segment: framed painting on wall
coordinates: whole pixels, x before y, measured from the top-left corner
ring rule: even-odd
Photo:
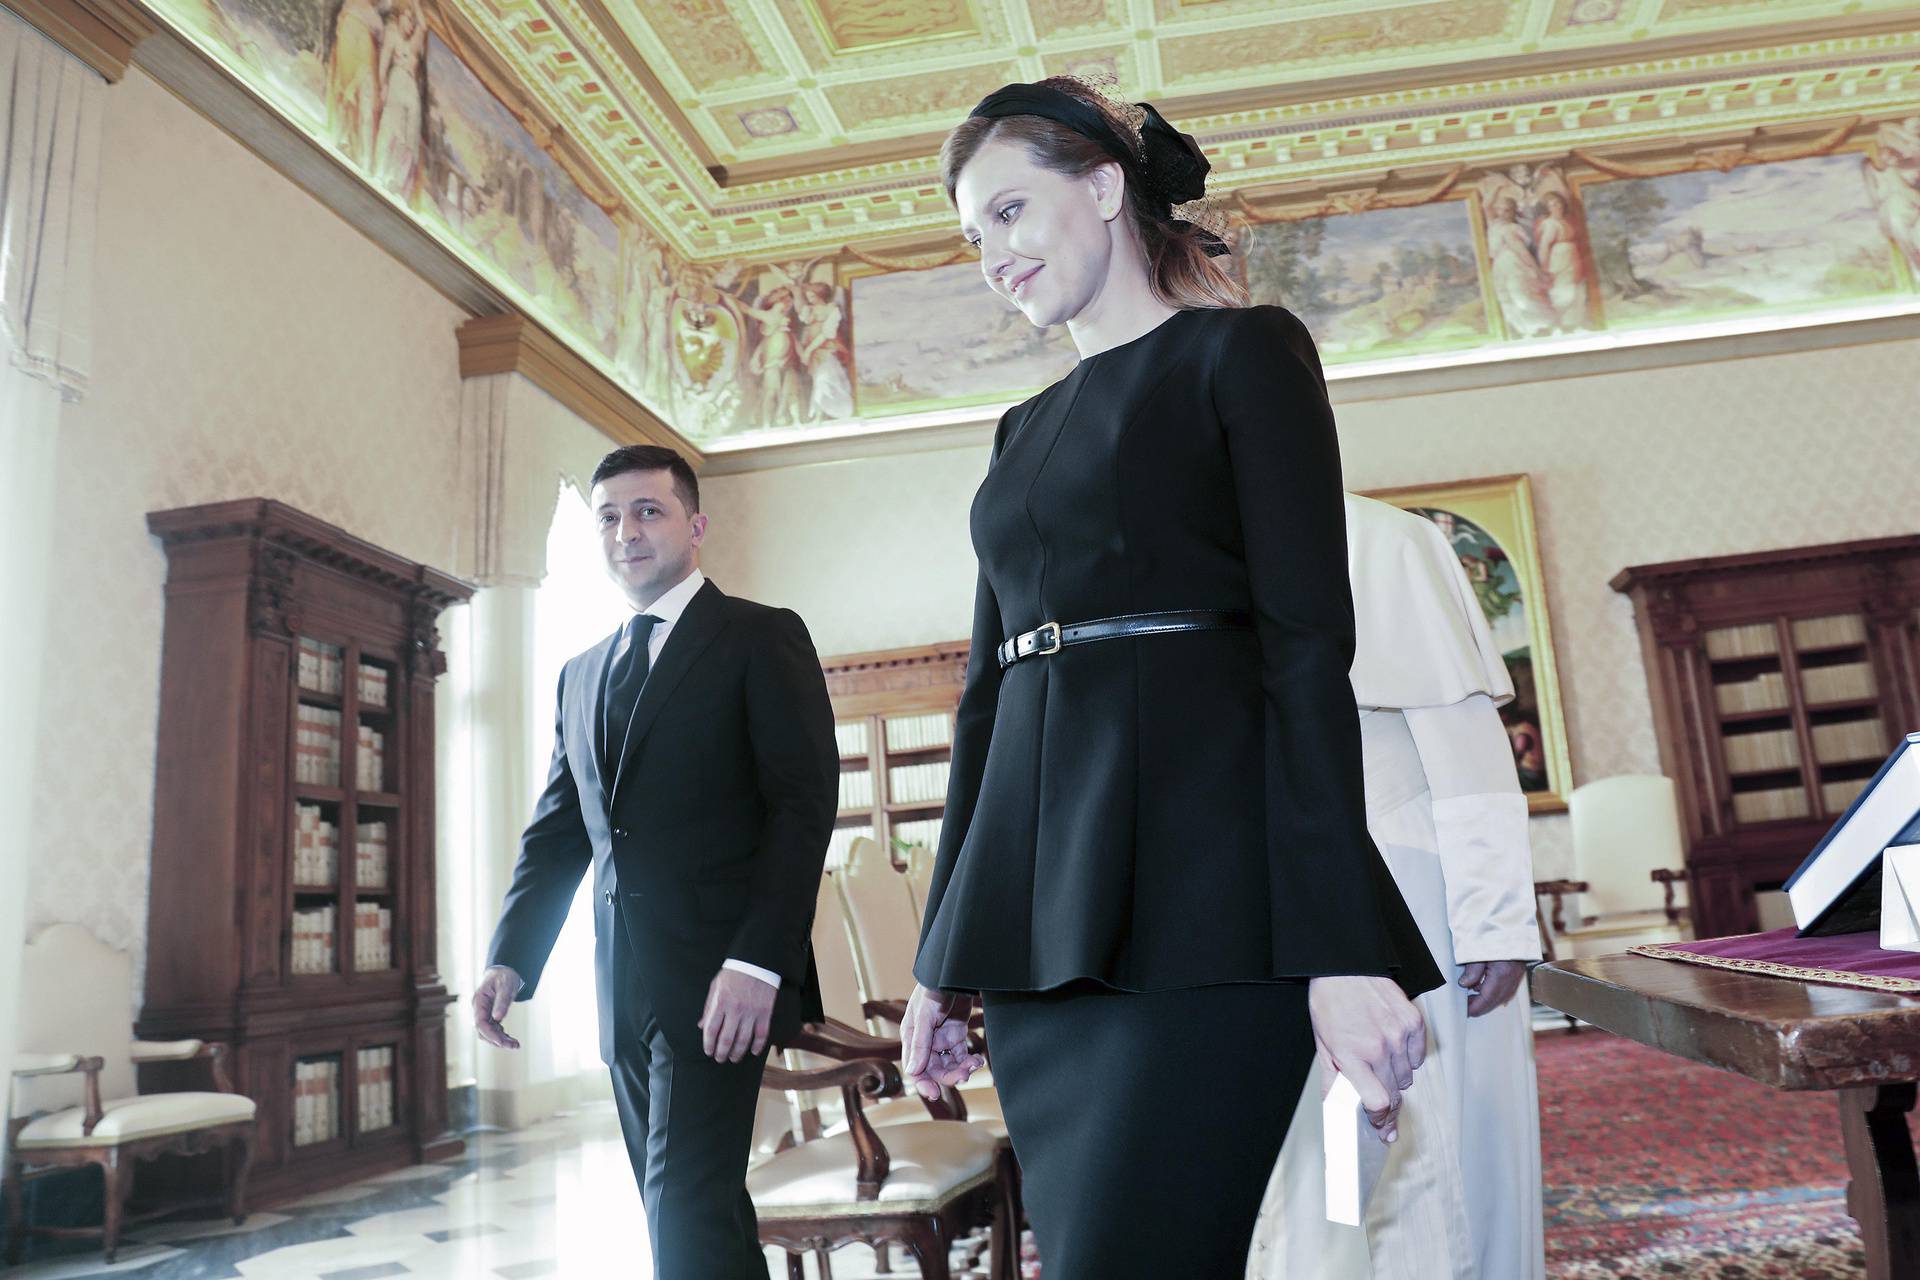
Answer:
[[[1441,529],[1461,561],[1514,683],[1516,697],[1500,713],[1513,749],[1516,767],[1532,813],[1564,812],[1572,785],[1572,774],[1528,476],[1520,474],[1424,486],[1369,491],[1365,495],[1425,517]]]

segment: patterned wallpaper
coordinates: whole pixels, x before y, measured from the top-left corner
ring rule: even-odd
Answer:
[[[94,381],[89,396],[63,422],[53,571],[59,602],[48,636],[29,928],[54,920],[76,920],[143,960],[165,560],[143,525],[145,511],[254,495],[274,496],[408,557],[449,566],[456,529],[457,487],[452,483],[458,394],[455,308],[338,219],[136,70],[106,95],[96,267]]]
[[[1355,490],[1420,484],[1525,471],[1532,477],[1576,783],[1627,771],[1659,772],[1658,753],[1631,607],[1606,581],[1625,564],[1911,532],[1920,506],[1920,472],[1906,464],[1916,438],[1912,406],[1920,399],[1920,339],[1839,349],[1343,405],[1339,410],[1347,483]],[[986,461],[984,447],[715,477],[707,483],[715,529],[707,564],[729,590],[793,607],[806,618],[823,654],[950,640],[968,631],[974,567],[965,516]],[[1535,818],[1536,871],[1544,878],[1572,869],[1566,819]]]

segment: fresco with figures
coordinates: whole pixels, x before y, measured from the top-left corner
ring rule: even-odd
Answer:
[[[1075,355],[1064,332],[1039,333],[985,288],[972,261],[877,274],[844,246],[777,260],[690,261],[677,254],[591,167],[508,83],[450,0],[154,0],[161,14],[515,301],[692,442],[707,444],[1021,398],[1070,370]],[[1524,353],[1529,344],[1703,322],[1734,322],[1886,304],[1920,306],[1920,116],[1847,123],[1807,144],[1705,142],[1657,162],[1625,163],[1577,149],[1529,163],[1462,166],[1418,198],[1385,197],[1347,183],[1325,197],[1242,188],[1235,263],[1255,300],[1289,305],[1309,323],[1328,365],[1363,366],[1487,351]],[[834,9],[835,39],[886,57],[871,23]]]
[[[596,196],[543,145],[458,51],[457,23],[435,0],[159,0],[168,16],[190,30],[293,121],[465,257],[540,321],[602,366],[647,406],[692,439],[711,439],[754,429],[806,426],[855,416],[847,290],[830,261],[699,264],[681,261],[610,196]]]

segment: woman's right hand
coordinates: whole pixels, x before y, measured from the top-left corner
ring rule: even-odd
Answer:
[[[1412,1086],[1414,1070],[1425,1060],[1426,1030],[1422,1014],[1392,979],[1378,976],[1352,975],[1312,978],[1309,984],[1309,1010],[1318,1051],[1355,1085],[1362,1105],[1383,1142],[1397,1139],[1397,1113],[1403,1091]]]
[[[969,1050],[967,1033],[972,1001],[969,995],[927,989],[917,984],[906,1007],[902,1029],[902,1070],[905,1082],[926,1100],[938,1099],[943,1089],[964,1083],[974,1071],[986,1067],[985,1058]]]

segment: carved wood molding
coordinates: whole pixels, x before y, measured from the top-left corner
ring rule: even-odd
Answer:
[[[156,24],[136,5],[126,0],[0,0],[10,9],[112,83],[117,83],[124,75],[136,45],[154,33]]]
[[[460,376],[465,378],[517,372],[620,445],[649,444],[674,448],[698,471],[706,455],[617,384],[533,320],[517,313],[476,317],[461,324],[457,330]]]
[[[268,559],[263,567],[273,587],[283,591],[291,585],[291,558],[287,553],[405,594],[436,610],[467,600],[475,589],[464,581],[379,548],[331,524],[272,499],[252,498],[151,512],[147,517],[148,530],[167,548],[240,537],[255,539]],[[272,607],[272,598],[262,598],[262,607]]]
[[[960,640],[906,648],[829,657],[822,660],[822,667],[837,716],[845,717],[875,714],[909,714],[919,711],[951,710],[957,702],[964,681],[970,643]]]

